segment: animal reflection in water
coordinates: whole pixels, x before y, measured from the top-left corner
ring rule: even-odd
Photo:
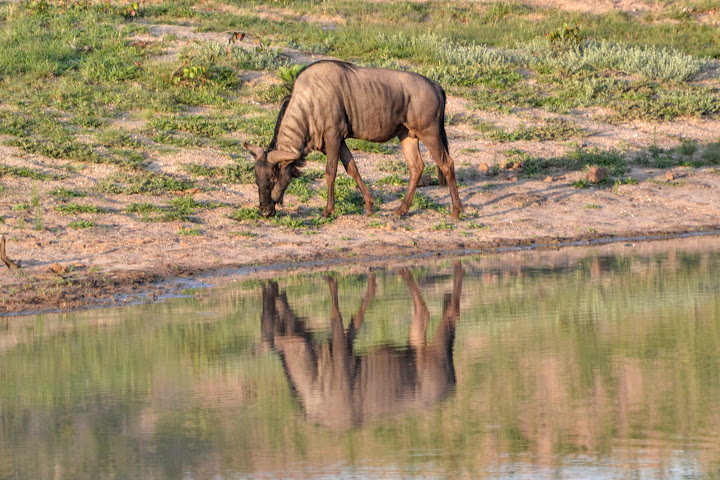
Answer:
[[[264,342],[280,355],[289,382],[302,403],[308,420],[334,430],[343,430],[383,416],[398,414],[404,411],[423,409],[441,400],[455,381],[452,353],[463,279],[463,269],[458,263],[455,267],[452,293],[445,294],[442,319],[430,341],[425,337],[430,315],[417,284],[407,269],[400,270],[413,301],[413,311],[406,348],[383,346],[361,355],[355,354],[353,350],[355,338],[362,325],[365,312],[375,296],[376,284],[374,276],[369,276],[367,289],[358,311],[345,329],[339,308],[337,282],[331,278],[327,278],[332,304],[330,317],[331,337],[329,344],[314,344],[303,320],[296,317],[284,293],[280,293],[274,281],[263,286],[262,336]]]

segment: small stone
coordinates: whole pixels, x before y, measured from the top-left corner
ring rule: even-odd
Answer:
[[[674,174],[672,172],[668,171],[665,174],[665,180],[669,182],[674,180],[675,178]]]
[[[514,175],[511,175],[508,177],[508,181],[513,182],[517,182],[518,180],[518,176]]]
[[[608,178],[608,171],[606,168],[598,166],[593,166],[588,170],[587,174],[587,178],[591,183],[596,184],[601,182]]]
[[[60,275],[68,272],[67,268],[63,266],[58,263],[53,263],[48,267],[50,271],[51,271],[56,274]]]
[[[479,171],[483,173],[485,173],[489,172],[490,168],[488,164],[485,162],[481,162],[479,166]]]
[[[554,179],[553,178],[552,176],[547,176],[544,180],[544,182],[548,183],[552,183]]]
[[[524,166],[524,162],[520,161],[517,161],[513,163],[511,169],[515,170],[522,169]]]
[[[418,182],[418,187],[423,187],[430,186],[434,184],[434,182],[433,178],[428,175],[422,175]]]

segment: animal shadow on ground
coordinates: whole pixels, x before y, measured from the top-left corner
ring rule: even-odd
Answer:
[[[354,352],[355,339],[363,323],[365,312],[376,294],[376,281],[374,275],[369,275],[367,289],[356,314],[345,328],[339,308],[337,281],[331,277],[326,278],[331,298],[330,338],[320,343],[314,342],[304,320],[298,318],[289,304],[285,292],[280,292],[276,282],[269,282],[263,286],[263,305],[261,321],[262,340],[264,344],[279,355],[287,378],[309,421],[335,431],[340,431],[355,427],[378,418],[395,416],[405,412],[423,410],[431,407],[446,396],[455,382],[453,350],[456,323],[458,318],[464,271],[459,261],[455,266],[452,292],[445,294],[442,318],[431,340],[426,340],[430,315],[417,283],[406,268],[398,272],[405,282],[413,303],[407,346],[379,346],[359,355]]]

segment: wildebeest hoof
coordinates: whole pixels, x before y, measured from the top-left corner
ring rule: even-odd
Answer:
[[[398,217],[402,216],[407,213],[408,209],[401,206],[402,207],[400,207],[394,211],[395,215],[399,216]]]
[[[332,216],[333,212],[332,210],[324,210],[322,214],[320,215],[324,218],[328,218]]]

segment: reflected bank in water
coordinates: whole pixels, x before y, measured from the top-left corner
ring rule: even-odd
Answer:
[[[0,478],[153,478],[158,479],[337,478],[720,478],[720,247],[717,240],[672,248],[672,244],[610,250],[567,250],[506,255],[359,274],[308,275],[244,282],[207,296],[128,308],[9,319],[0,332]]]

